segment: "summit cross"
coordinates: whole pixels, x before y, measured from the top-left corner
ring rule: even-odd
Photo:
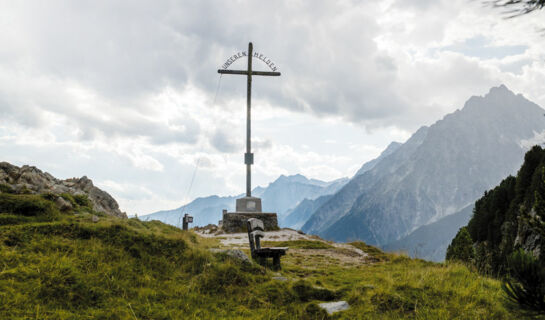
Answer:
[[[247,110],[246,151],[245,155],[246,173],[246,197],[251,197],[251,166],[253,163],[253,154],[251,151],[251,92],[252,76],[280,76],[281,72],[252,71],[252,58],[254,57],[253,48],[253,44],[250,42],[248,46],[248,65],[247,70],[235,70],[219,69],[218,73],[222,74],[247,75]],[[244,51],[240,56],[235,56],[233,61],[227,61],[225,69],[231,63],[239,57],[245,55]],[[256,58],[265,61],[262,57],[264,55],[256,55]],[[268,64],[274,71],[277,68],[272,68],[270,64],[270,59]]]

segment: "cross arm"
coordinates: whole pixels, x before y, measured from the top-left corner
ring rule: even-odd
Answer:
[[[248,73],[247,71],[235,70],[228,70],[220,69],[219,68],[218,73],[223,74],[232,74],[247,75]]]
[[[275,72],[257,71],[252,71],[252,75],[267,76],[279,76],[282,74],[279,72]]]
[[[219,68],[218,73],[223,74],[231,74],[244,75],[248,75],[248,71],[242,70],[230,70],[220,69]],[[280,76],[281,74],[280,72],[276,72],[258,71],[252,71],[251,73],[252,75],[265,76]]]

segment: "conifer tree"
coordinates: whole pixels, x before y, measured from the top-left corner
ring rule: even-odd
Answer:
[[[464,262],[472,262],[475,255],[473,246],[473,242],[469,233],[466,227],[462,227],[458,232],[452,242],[447,249],[446,260],[458,260]]]

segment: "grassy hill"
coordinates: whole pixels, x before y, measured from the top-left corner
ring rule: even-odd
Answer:
[[[142,222],[136,219],[120,219],[93,212],[83,197],[62,196],[73,204],[73,209],[60,212],[52,195],[19,195],[0,192],[0,319],[238,319],[242,318],[281,319],[394,319],[406,318],[427,319],[512,319],[520,316],[504,307],[500,282],[480,275],[459,264],[437,264],[400,255],[386,254],[361,242],[350,244],[370,254],[366,263],[339,263],[321,250],[338,250],[337,254],[344,254],[340,248],[301,241],[281,244],[293,247],[282,260],[283,269],[279,274],[255,264],[245,264],[222,253],[213,253],[208,249],[221,246],[218,240],[205,238],[156,221]],[[352,308],[329,316],[316,305],[325,300],[347,300]],[[287,282],[272,278],[278,276],[286,277]]]

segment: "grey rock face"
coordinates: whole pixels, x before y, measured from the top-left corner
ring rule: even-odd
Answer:
[[[406,160],[410,159],[410,155],[416,151],[427,135],[428,127],[422,127],[405,143],[397,149],[398,150],[375,165],[373,169],[354,177],[327,202],[321,206],[303,226],[302,230],[309,234],[317,234],[322,236],[324,232],[349,213],[356,200],[363,194],[367,192],[373,192],[373,187],[380,182],[381,178],[385,178],[397,170]],[[344,230],[346,236],[352,239],[358,239],[359,230]],[[361,223],[359,222],[353,227],[361,227]],[[370,243],[376,243],[376,240]]]
[[[288,211],[285,217],[282,218],[280,224],[286,227],[296,229],[300,229],[313,214],[317,209],[325,203],[330,200],[333,195],[325,195],[312,200],[310,199],[305,199],[294,208]]]
[[[421,226],[434,222],[459,211],[472,203],[490,188],[498,184],[505,176],[515,173],[523,162],[524,154],[545,130],[544,110],[537,105],[510,91],[504,86],[492,88],[486,96],[469,98],[463,109],[448,115],[429,127],[422,127],[409,140],[379,162],[371,169],[355,177],[326,203],[320,207],[303,227],[304,232],[317,234],[327,239],[342,241],[360,239],[370,244],[382,246],[399,239]]]
[[[367,162],[356,172],[355,176],[361,175],[362,174],[372,169],[383,159],[396,151],[402,144],[403,143],[395,142],[391,142],[383,152],[377,158]]]
[[[514,246],[520,246],[524,250],[531,253],[535,258],[540,258],[542,253],[541,242],[541,237],[539,233],[537,233],[535,227],[532,227],[528,222],[530,217],[535,217],[536,214],[533,208],[528,212],[528,217],[519,219],[516,235],[514,242]],[[508,239],[509,230],[510,230],[509,222],[505,222],[502,228],[503,239]],[[506,247],[508,244],[506,240],[502,240],[502,246]]]
[[[474,205],[473,204],[456,213],[447,216],[433,223],[419,227],[408,235],[398,240],[383,246],[383,249],[387,251],[400,252],[400,251],[408,253],[411,257],[440,262],[445,260],[446,253],[448,246],[460,228],[466,225],[471,218]]]
[[[252,262],[246,254],[242,251],[238,249],[210,249],[211,252],[216,253],[222,253],[242,263],[247,264],[251,264]]]
[[[63,211],[71,210],[73,207],[71,203],[65,200],[61,197],[57,197],[57,198],[55,201],[55,203],[60,210]]]
[[[86,177],[61,180],[55,178],[47,172],[43,172],[35,167],[26,165],[21,167],[14,166],[6,162],[0,162],[0,184],[5,184],[10,186],[17,192],[21,192],[25,191],[33,194],[48,193],[58,194],[67,193],[75,195],[86,194],[91,202],[94,210],[110,215],[122,218],[127,218],[126,213],[120,211],[118,204],[114,198],[104,191],[94,186],[91,180]],[[67,210],[71,205],[59,197],[56,201],[61,210]]]
[[[349,304],[345,301],[339,301],[335,302],[330,302],[322,303],[318,304],[318,306],[327,311],[328,314],[331,315],[337,312],[349,309]]]

